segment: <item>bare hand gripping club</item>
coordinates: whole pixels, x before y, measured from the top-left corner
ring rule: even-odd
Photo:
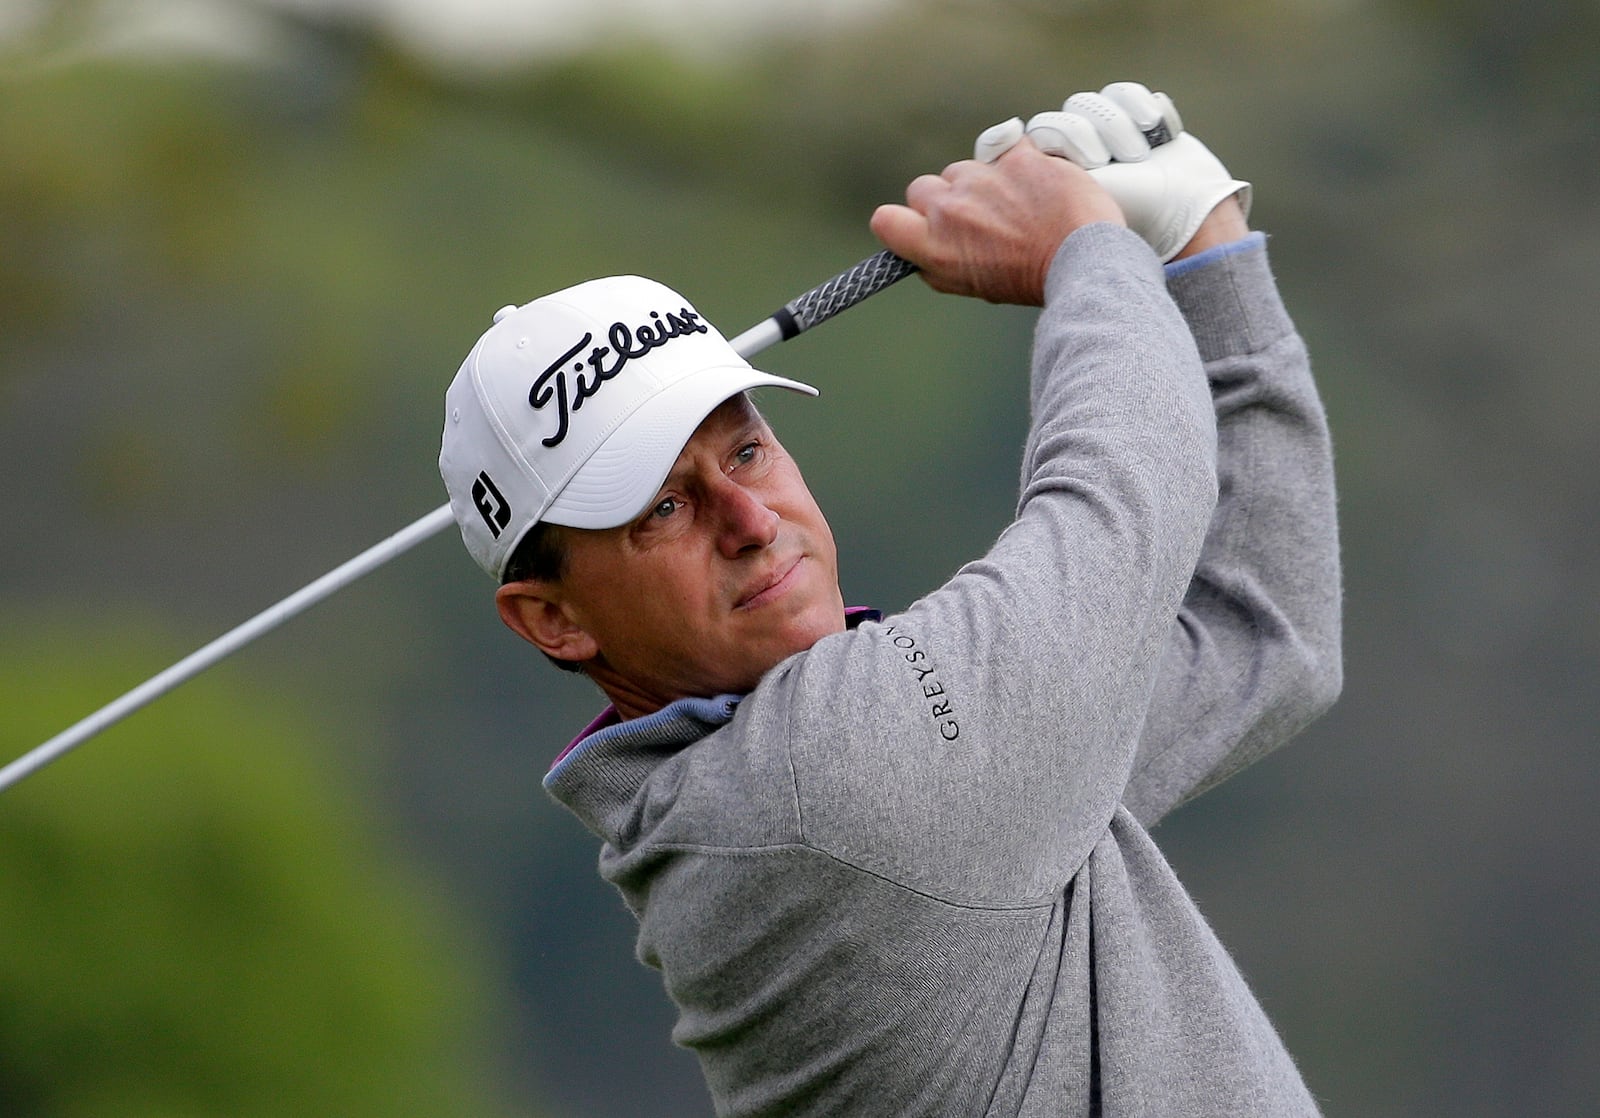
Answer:
[[[226,633],[9,764],[0,770],[0,791],[8,787],[316,603],[404,553],[454,523],[448,502]],[[774,314],[729,342],[746,359],[778,342],[787,340],[860,302],[916,270],[915,266],[887,251],[881,251],[791,301]]]

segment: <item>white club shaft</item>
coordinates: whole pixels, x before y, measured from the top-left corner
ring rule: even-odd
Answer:
[[[732,339],[729,344],[742,357],[747,359],[784,339],[776,318],[769,317]]]
[[[0,791],[98,733],[296,615],[444,529],[453,521],[448,503],[392,535],[221,636],[1,769]]]

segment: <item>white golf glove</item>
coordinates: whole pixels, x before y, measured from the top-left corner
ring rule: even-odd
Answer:
[[[1171,259],[1188,243],[1213,207],[1235,193],[1247,217],[1251,203],[1252,185],[1232,178],[1218,159],[1193,135],[1185,132],[1176,108],[1168,97],[1131,81],[1107,85],[1100,93],[1080,92],[1067,99],[1061,110],[1038,113],[1025,126],[1018,117],[994,126],[977,137],[973,158],[992,163],[1026,134],[1041,151],[1069,159],[1090,172],[1119,204],[1130,227],[1152,246],[1163,263]]]

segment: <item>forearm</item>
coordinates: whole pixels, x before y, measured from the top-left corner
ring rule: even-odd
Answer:
[[[1305,352],[1272,282],[1263,245],[1256,241],[1233,246],[1224,257],[1173,269],[1169,284],[1204,358],[1217,416],[1219,500],[1196,571],[1166,645],[1125,803],[1148,826],[1180,802],[1219,782],[1292,736],[1331,702],[1340,687],[1340,580],[1330,439]]]
[[[945,585],[882,625],[864,624],[846,639],[820,641],[794,669],[762,689],[784,703],[810,841],[883,875],[938,895],[997,902],[1048,894],[1103,836],[1126,787],[1162,646],[1197,560],[1215,500],[1214,414],[1197,350],[1152,254],[1127,231],[1103,226],[1075,232],[1056,259],[1035,341],[1032,415],[1019,514],[984,557],[968,564]],[[871,812],[834,809],[867,801]],[[940,855],[953,847],[965,852],[959,860]]]

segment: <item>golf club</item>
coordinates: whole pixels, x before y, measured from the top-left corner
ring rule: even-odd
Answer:
[[[394,559],[454,523],[448,502],[246,621],[0,769],[0,792],[316,603]],[[778,342],[785,341],[851,307],[915,271],[915,266],[885,250],[877,253],[792,300],[769,317],[731,340],[730,345],[746,359]]]

